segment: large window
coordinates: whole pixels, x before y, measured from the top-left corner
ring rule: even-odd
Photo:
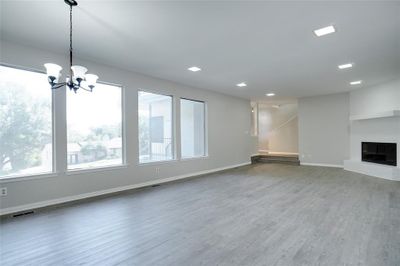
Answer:
[[[23,70],[2,66],[0,66],[0,178],[9,176],[22,175],[26,175],[50,172],[53,170],[52,164],[52,92],[50,88],[45,74]]]
[[[148,162],[169,160],[173,159],[173,147],[172,112],[172,97],[168,96],[139,91],[138,97],[139,143],[139,162],[142,163]]]
[[[180,103],[181,125],[181,154],[182,158],[187,158],[204,156],[206,155],[205,132],[205,104],[204,102],[185,99],[181,99]]]
[[[96,85],[92,93],[80,89],[77,94],[67,88],[67,130],[68,134],[67,157],[68,169],[86,168],[99,167],[122,164],[123,160],[122,131],[122,96],[121,87],[102,84],[101,83]]]

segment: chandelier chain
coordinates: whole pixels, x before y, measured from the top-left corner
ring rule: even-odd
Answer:
[[[73,15],[73,7],[79,5],[75,0],[63,0],[70,7],[69,14],[69,34],[69,78],[68,75],[65,82],[58,82],[58,79],[61,75],[60,71],[62,70],[62,67],[56,64],[50,63],[45,64],[46,69],[49,83],[52,89],[57,89],[62,87],[66,85],[69,89],[74,91],[76,93],[78,89],[88,90],[86,91],[92,92],[97,82],[98,76],[93,74],[86,74],[87,70],[85,67],[76,65],[77,66],[73,66]]]
[[[72,44],[72,6],[70,6],[70,66],[71,67],[73,62],[72,61],[72,55],[73,51]],[[71,82],[72,80],[72,69],[70,68],[70,72]]]

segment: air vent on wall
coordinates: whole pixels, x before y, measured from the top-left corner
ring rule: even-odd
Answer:
[[[14,217],[14,218],[27,215],[34,214],[34,211],[28,211],[26,212],[18,213],[13,215],[12,217]]]

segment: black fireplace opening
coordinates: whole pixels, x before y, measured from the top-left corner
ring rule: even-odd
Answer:
[[[390,143],[368,142],[362,142],[362,161],[370,162],[387,165],[396,166],[397,166],[397,144],[395,143]]]

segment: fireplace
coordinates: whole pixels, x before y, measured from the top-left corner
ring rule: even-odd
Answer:
[[[383,164],[388,165],[397,166],[397,144],[395,143],[389,143],[369,142],[362,142],[362,161],[370,162],[379,164]]]

